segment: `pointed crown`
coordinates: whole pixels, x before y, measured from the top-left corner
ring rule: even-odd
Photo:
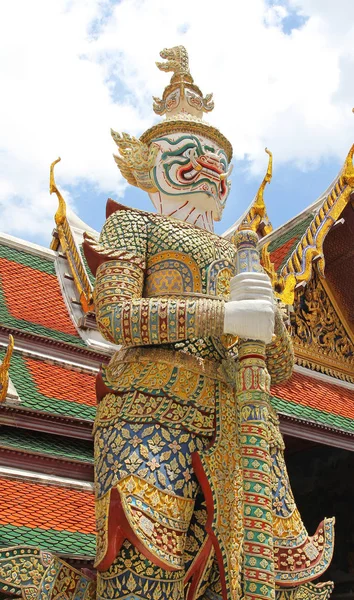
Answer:
[[[156,62],[158,68],[163,71],[173,73],[170,83],[164,90],[162,99],[154,97],[153,110],[159,115],[166,115],[166,119],[156,124],[142,134],[139,141],[148,144],[156,137],[176,132],[190,131],[197,134],[204,135],[215,142],[224,149],[230,163],[232,156],[232,147],[229,141],[219,130],[202,120],[204,112],[209,112],[215,107],[212,98],[212,94],[203,95],[199,87],[195,84],[189,69],[189,63],[188,54],[184,46],[177,46],[172,48],[162,50],[159,55],[167,62]]]

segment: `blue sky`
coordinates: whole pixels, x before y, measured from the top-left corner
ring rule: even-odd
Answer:
[[[143,191],[127,187],[112,159],[115,147],[110,137],[110,127],[138,136],[157,119],[152,110],[152,95],[161,96],[170,76],[157,70],[154,63],[163,47],[184,44],[189,50],[191,73],[204,94],[213,90],[216,108],[206,119],[229,138],[234,148],[234,167],[231,192],[222,222],[215,225],[219,234],[229,227],[249,205],[263,177],[267,164],[266,145],[273,153],[274,166],[273,179],[265,194],[268,212],[274,227],[279,226],[309,205],[325,190],[341,168],[353,140],[354,117],[351,112],[354,101],[354,3],[350,0],[271,0],[224,0],[220,11],[213,0],[205,0],[202,7],[187,0],[180,0],[178,12],[163,0],[33,0],[13,0],[0,7],[0,73],[3,83],[0,117],[0,230],[45,245],[49,244],[57,198],[48,195],[49,164],[60,154],[62,161],[56,168],[56,180],[68,203],[83,220],[96,229],[103,225],[106,199],[110,196],[128,205],[151,210],[150,200]]]

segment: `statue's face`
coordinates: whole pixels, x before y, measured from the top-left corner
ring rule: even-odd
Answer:
[[[152,143],[158,147],[155,163],[149,174],[158,191],[160,201],[166,205],[171,204],[175,205],[176,201],[187,201],[199,210],[212,212],[214,220],[220,220],[231,185],[227,178],[229,173],[229,165],[225,151],[216,144],[205,137],[193,135],[189,133],[175,133],[152,140]],[[156,197],[151,196],[152,201],[156,204]]]

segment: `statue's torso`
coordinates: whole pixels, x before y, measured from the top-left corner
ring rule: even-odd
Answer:
[[[197,295],[217,296],[228,300],[230,279],[234,275],[236,250],[230,242],[214,234],[185,222],[168,217],[153,214],[148,216],[147,231],[147,266],[144,290],[144,297],[167,295],[175,295],[182,296]]]
[[[235,274],[236,250],[231,242],[215,234],[186,222],[163,215],[130,209],[119,210],[112,214],[106,222],[101,241],[110,248],[122,248],[144,259],[145,268],[143,297],[173,297],[177,298],[200,297],[229,299],[230,280]],[[191,339],[169,344],[160,344],[164,349],[179,350],[204,358],[220,361],[225,357],[230,340],[210,338]]]

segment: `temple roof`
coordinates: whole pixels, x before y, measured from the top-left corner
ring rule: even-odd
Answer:
[[[305,374],[295,371],[290,379],[284,383],[272,386],[271,391],[273,405],[281,415],[289,416],[309,422],[354,434],[354,385],[349,384],[333,383],[329,377],[315,377],[309,372]]]
[[[23,453],[65,461],[73,461],[83,463],[93,464],[92,441],[72,439],[66,437],[39,432],[17,429],[6,426],[0,426],[0,450],[13,450],[19,453]]]
[[[55,267],[55,253],[49,250],[34,254],[32,247],[25,243],[17,245],[17,248],[11,246],[8,239],[0,239],[0,325],[24,331],[33,335],[39,335],[48,338],[82,346],[83,342],[70,316],[62,294]]]
[[[295,222],[290,222],[288,228],[282,227],[277,230],[277,233],[269,243],[268,250],[270,254],[270,259],[274,265],[275,270],[279,271],[287,261],[296,247],[298,243],[310,224],[313,218],[312,212],[305,211],[303,214],[297,216]]]
[[[23,480],[0,476],[1,502],[2,507],[0,513],[0,547],[6,547],[23,544],[33,546],[38,545],[43,549],[50,550],[59,554],[84,558],[94,556],[95,547],[94,497],[91,488],[73,489],[62,484],[66,481],[58,479],[48,484],[38,481],[32,481],[27,478]]]
[[[354,167],[353,163],[354,149],[353,143],[340,172],[326,191],[311,205],[301,213],[276,230],[272,231],[260,241],[263,248],[263,257],[265,261],[270,260],[274,268],[274,282],[283,301],[289,304],[293,303],[295,290],[297,286],[306,284],[310,281],[315,263],[320,276],[324,277],[326,261],[324,254],[324,247],[327,236],[334,226],[340,222],[341,216],[347,207],[353,206],[354,190]]]
[[[18,408],[54,415],[58,415],[92,421],[95,415],[96,398],[95,393],[95,380],[96,372],[80,372],[69,364],[62,364],[50,362],[37,356],[26,355],[15,351],[11,359],[10,372],[10,378],[19,396]]]

